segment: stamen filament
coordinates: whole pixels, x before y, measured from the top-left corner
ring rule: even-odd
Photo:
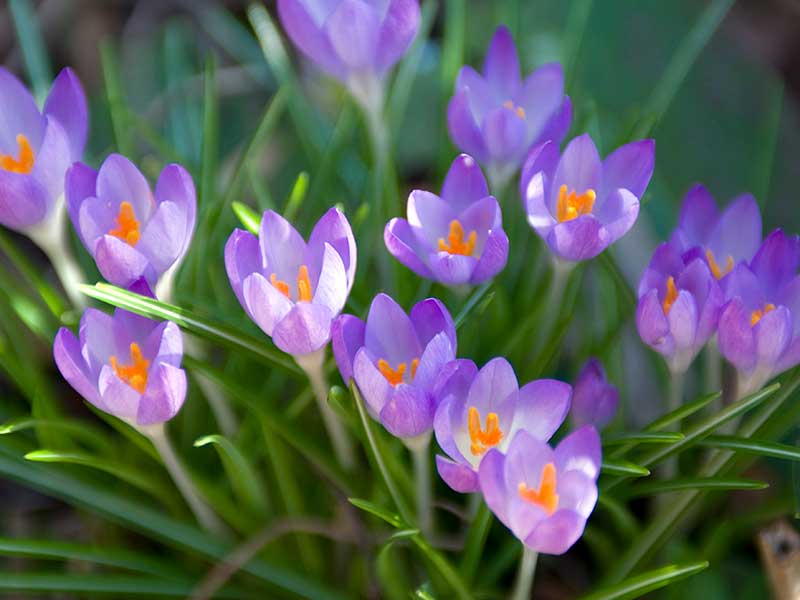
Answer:
[[[311,302],[313,297],[308,269],[306,265],[300,265],[297,278],[298,302]],[[291,299],[290,285],[286,282],[278,279],[276,273],[270,274],[270,284],[288,299]]]
[[[766,303],[763,309],[758,309],[754,310],[751,314],[750,323],[751,327],[755,326],[766,314],[774,310],[775,310],[776,306],[772,303]]]
[[[580,216],[589,214],[592,212],[596,197],[596,192],[592,189],[588,189],[578,196],[575,190],[569,192],[566,184],[562,184],[559,189],[557,205],[557,218],[559,222],[563,222],[573,220]]]
[[[675,301],[677,300],[679,293],[675,284],[674,277],[670,276],[667,280],[667,285],[666,296],[662,303],[662,307],[665,315],[668,315]]]
[[[497,413],[493,412],[488,413],[486,417],[486,425],[485,429],[481,427],[481,421],[480,414],[477,408],[473,406],[469,408],[468,415],[468,427],[471,443],[470,450],[475,457],[484,454],[489,448],[497,445],[503,438],[503,433],[499,427],[499,419]]]
[[[464,231],[461,223],[457,220],[453,220],[450,224],[447,242],[441,237],[438,242],[439,250],[453,254],[468,256],[473,254],[477,238],[477,234],[474,230],[470,232],[466,241],[464,241]]]
[[[734,267],[734,260],[732,256],[728,254],[726,261],[725,268],[723,271],[716,261],[712,249],[706,249],[705,253],[710,269],[717,280],[721,279],[731,271]]]
[[[0,153],[0,169],[11,172],[21,174],[29,174],[33,169],[35,162],[35,156],[26,135],[20,134],[16,135],[16,141],[19,149],[17,158],[10,154],[6,155]]]

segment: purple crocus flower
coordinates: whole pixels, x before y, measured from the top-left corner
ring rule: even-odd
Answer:
[[[615,416],[619,402],[619,392],[616,386],[607,381],[605,369],[600,361],[595,358],[590,358],[580,372],[574,384],[573,391],[571,414],[572,421],[576,428],[590,423],[599,429],[608,424]]]
[[[113,284],[127,288],[142,277],[153,288],[159,278],[182,258],[189,246],[195,225],[196,207],[195,189],[191,176],[184,168],[176,164],[167,165],[161,172],[153,195],[146,179],[133,163],[123,156],[113,153],[103,163],[98,172],[83,163],[75,163],[66,174],[66,192],[68,213],[81,240],[94,259],[103,277]]]
[[[479,473],[480,488],[488,507],[527,547],[537,552],[556,555],[564,553],[579,539],[598,498],[597,481],[601,465],[601,446],[599,434],[593,426],[587,425],[578,429],[562,440],[554,450],[545,442],[523,429],[515,435],[505,454],[492,448],[480,464]]]
[[[14,230],[28,232],[54,213],[54,207],[64,191],[64,174],[73,162],[81,159],[87,136],[88,124],[88,113],[85,95],[80,82],[74,72],[68,68],[63,69],[53,83],[41,112],[32,95],[18,79],[4,68],[0,67],[0,113],[4,118],[0,119],[0,223]]]
[[[183,352],[182,335],[177,325],[171,322],[158,322],[118,309],[112,316],[94,309],[87,309],[81,319],[78,338],[67,328],[60,328],[54,343],[54,357],[61,374],[79,394],[98,408],[140,428],[160,424],[174,417],[183,405],[187,388],[186,372],[180,368]]]
[[[431,432],[436,407],[434,389],[442,368],[455,358],[457,343],[454,323],[444,304],[436,299],[430,298],[417,303],[408,314],[389,296],[381,293],[375,297],[370,307],[366,323],[351,315],[343,315],[335,321],[332,336],[333,352],[344,382],[354,379],[364,399],[369,413],[395,436],[406,439],[415,438]]]
[[[636,322],[640,336],[644,342],[663,355],[673,373],[683,373],[706,343],[716,331],[720,310],[724,301],[723,291],[704,258],[691,253],[681,254],[680,249],[675,243],[662,243],[656,250],[639,284],[639,302],[636,315]]]
[[[356,267],[356,243],[349,223],[341,211],[331,207],[316,224],[307,243],[286,219],[271,210],[264,212],[258,239],[248,232],[237,229],[230,236],[225,248],[226,269],[233,290],[248,315],[273,341],[279,349],[296,357],[311,354],[323,348],[330,341],[331,323],[343,308],[353,283]]]
[[[623,145],[602,160],[591,138],[585,134],[573,139],[561,155],[555,142],[546,142],[532,149],[523,168],[521,183],[521,191],[529,222],[555,255],[568,261],[578,261],[593,258],[628,232],[636,220],[639,210],[639,200],[646,190],[654,169],[655,145],[654,140],[643,140]]]
[[[568,384],[559,381],[546,379],[533,381],[519,388],[513,368],[504,358],[494,358],[478,371],[474,363],[464,359],[452,362],[443,370],[436,393],[440,401],[435,415],[434,428],[437,441],[449,458],[437,454],[436,460],[438,473],[453,490],[464,493],[478,491],[478,469],[490,448],[505,452],[518,431],[523,430],[534,438],[543,442],[549,440],[563,422],[569,410],[572,390]]]
[[[476,285],[494,277],[505,266],[508,256],[508,239],[502,228],[502,214],[497,200],[491,196],[480,168],[469,155],[461,155],[453,163],[444,182],[441,197],[423,190],[413,190],[409,197],[407,208],[408,220],[394,217],[385,227],[384,238],[387,248],[392,255],[418,275],[449,285]]]
[[[758,204],[752,195],[744,194],[734,199],[721,214],[712,196],[704,186],[697,184],[688,191],[684,199],[680,213],[678,225],[670,239],[682,252],[691,252],[693,256],[700,256],[704,258],[715,278],[721,281],[740,261],[750,262],[758,249],[762,238],[762,222]]]
[[[570,126],[572,114],[571,102],[564,95],[564,79],[561,65],[554,63],[542,66],[525,79],[521,78],[518,56],[511,34],[504,25],[497,29],[486,55],[482,76],[469,66],[463,66],[456,81],[455,94],[448,105],[448,126],[451,138],[460,149],[478,159],[489,170],[493,185],[502,185],[519,167],[531,145],[550,140],[560,143]]]
[[[723,281],[726,298],[730,299],[723,308],[719,320],[718,332],[719,348],[724,357],[738,369],[741,382],[740,393],[754,392],[772,377],[800,362],[800,277],[797,273],[800,262],[800,237],[788,236],[778,229],[766,238],[749,264],[739,263]]]

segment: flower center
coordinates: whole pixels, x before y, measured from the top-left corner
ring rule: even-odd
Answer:
[[[706,249],[705,254],[710,268],[714,277],[718,280],[722,279],[726,275],[734,268],[734,258],[730,255],[727,256],[724,271],[716,261],[713,253],[711,249]]]
[[[131,365],[120,365],[115,355],[110,357],[110,364],[117,377],[141,394],[145,392],[148,378],[148,369],[150,361],[144,358],[138,344],[134,342],[130,344],[130,351]]]
[[[489,448],[498,445],[503,438],[503,433],[499,427],[499,422],[497,413],[493,412],[488,413],[486,417],[486,425],[484,430],[481,425],[481,419],[480,414],[477,408],[473,406],[469,408],[468,415],[468,426],[471,444],[470,450],[474,456],[479,456],[485,453]]]
[[[122,240],[132,246],[136,246],[140,238],[140,226],[139,222],[136,218],[132,204],[127,201],[123,201],[120,205],[119,211],[116,220],[118,227],[109,231],[109,234]]]
[[[312,298],[312,293],[307,265],[300,265],[297,278],[298,302],[311,302]],[[277,274],[273,273],[270,276],[270,283],[287,298],[291,299],[289,284],[281,280],[277,280]]]
[[[774,310],[775,310],[776,306],[771,303],[766,303],[763,309],[759,309],[752,311],[751,315],[750,322],[751,327],[755,326],[766,314]]]
[[[464,239],[464,231],[461,223],[457,220],[453,220],[450,224],[447,240],[440,238],[438,244],[439,250],[453,254],[468,256],[472,255],[476,244],[477,234],[475,231],[471,231],[468,236],[466,242]]]
[[[554,463],[547,463],[543,469],[538,489],[528,488],[525,482],[520,482],[518,486],[518,491],[521,498],[526,501],[539,506],[544,509],[548,516],[552,515],[558,507],[559,496],[556,492],[556,469]]]
[[[404,382],[404,377],[406,373],[408,366],[406,362],[402,362],[397,365],[396,369],[393,369],[385,359],[378,359],[377,366],[381,373],[392,386],[396,386]],[[419,362],[418,357],[411,360],[411,369],[408,383],[411,383],[415,377]]]
[[[679,294],[673,276],[670,276],[667,280],[667,285],[666,296],[662,303],[662,307],[665,315],[668,315],[674,303],[677,299]]]
[[[563,222],[572,220],[582,215],[591,214],[596,198],[596,192],[592,189],[587,189],[582,194],[578,195],[575,190],[569,191],[566,184],[562,184],[559,190],[557,206],[557,217],[559,222]]]
[[[503,103],[503,107],[514,111],[516,115],[520,118],[524,120],[526,117],[526,113],[524,109],[520,106],[514,104],[512,100],[507,100]]]
[[[18,134],[15,138],[19,149],[17,158],[10,154],[8,155],[0,154],[0,169],[11,172],[22,174],[29,174],[33,169],[35,161],[34,153],[26,136],[22,134]]]

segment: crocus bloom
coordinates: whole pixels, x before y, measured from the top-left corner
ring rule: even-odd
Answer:
[[[77,163],[70,168],[66,177],[66,192],[68,212],[79,237],[94,259],[103,277],[113,284],[127,288],[142,277],[153,288],[161,276],[182,258],[190,243],[195,225],[196,207],[195,188],[190,174],[180,165],[170,164],[162,170],[153,195],[146,179],[131,161],[118,154],[111,154],[103,163],[98,172],[83,163]]]
[[[489,508],[526,546],[537,552],[549,554],[564,554],[580,537],[598,498],[597,481],[601,464],[601,448],[600,437],[593,426],[587,425],[575,431],[560,442],[554,450],[546,443],[524,430],[515,435],[505,454],[496,449],[491,449],[481,463],[479,471],[480,489]]]
[[[636,220],[639,210],[639,199],[644,193],[654,170],[655,146],[654,140],[644,140],[623,145],[601,161],[594,143],[587,133],[572,140],[561,155],[556,142],[546,142],[532,149],[523,168],[521,183],[521,191],[529,222],[555,255],[568,261],[578,261],[593,258],[628,232]]]
[[[617,410],[619,402],[619,392],[617,387],[607,381],[606,374],[602,364],[597,358],[590,358],[580,372],[574,384],[573,391],[571,414],[572,422],[577,427],[588,424],[593,425],[597,428],[602,428],[612,420]]]
[[[80,81],[70,68],[63,69],[54,82],[41,112],[33,97],[20,81],[4,68],[0,67],[0,113],[4,118],[0,120],[0,223],[15,230],[27,232],[41,223],[54,212],[53,207],[64,192],[64,174],[73,162],[81,159],[87,136],[88,114],[86,99]]]
[[[724,279],[725,296],[731,300],[723,307],[719,320],[718,332],[719,348],[724,357],[738,369],[742,383],[741,392],[755,391],[770,378],[800,362],[800,277],[796,274],[800,263],[800,237],[786,235],[780,230],[776,230],[766,238],[749,264],[741,263]]]
[[[563,422],[569,410],[572,390],[568,384],[559,381],[546,379],[533,381],[519,388],[513,368],[504,358],[494,358],[478,371],[474,363],[468,360],[454,361],[443,370],[437,392],[440,402],[435,416],[434,429],[437,441],[449,458],[437,454],[436,461],[439,474],[450,487],[461,493],[478,491],[478,469],[488,450],[493,448],[505,453],[518,431],[523,430],[536,439],[545,442],[553,435]]]
[[[502,25],[497,30],[487,51],[482,76],[469,66],[463,66],[456,81],[455,94],[448,105],[448,126],[451,138],[460,149],[476,158],[495,175],[498,182],[503,182],[518,169],[531,145],[550,140],[560,143],[569,128],[572,115],[571,102],[564,95],[564,79],[561,65],[556,63],[544,65],[522,80],[517,52],[510,31]]]
[[[385,228],[384,239],[389,252],[405,265],[419,275],[447,285],[478,284],[492,278],[505,267],[508,256],[508,239],[502,228],[502,214],[497,200],[489,194],[488,187],[479,167],[470,156],[461,155],[453,163],[446,178],[440,197],[427,191],[415,190],[409,196],[407,208],[408,219],[393,218]]]
[[[715,278],[720,280],[732,271],[735,265],[742,261],[750,262],[758,249],[762,238],[762,222],[759,207],[753,196],[749,194],[744,194],[734,199],[721,214],[712,196],[704,186],[697,184],[688,191],[684,199],[680,213],[678,225],[670,239],[680,250],[701,256],[706,260]]]
[[[724,300],[722,289],[702,256],[693,257],[691,253],[681,254],[679,247],[670,242],[661,244],[656,250],[640,282],[639,289],[639,302],[636,315],[637,328],[643,341],[663,355],[673,373],[681,373],[685,371],[697,354],[716,331],[720,310]]]
[[[273,341],[280,350],[295,356],[308,355],[321,349],[330,341],[331,323],[343,308],[353,283],[356,267],[356,243],[349,223],[343,213],[332,207],[316,224],[307,243],[288,221],[270,209],[264,213],[258,238],[248,232],[237,229],[230,236],[225,248],[226,269],[233,290],[248,315]]]
[[[179,327],[171,322],[158,322],[118,309],[112,316],[94,309],[87,309],[81,319],[78,338],[67,328],[60,328],[54,343],[54,357],[61,374],[79,394],[98,408],[135,426],[142,427],[163,423],[177,414],[186,397],[187,382],[184,370],[180,368],[183,351],[182,336]]]
[[[455,358],[457,344],[454,323],[444,304],[432,298],[417,303],[408,314],[387,294],[378,294],[371,304],[366,323],[351,315],[341,315],[334,324],[332,342],[335,359],[345,383],[354,379],[373,418],[381,422],[390,433],[401,438],[414,438],[429,433],[432,427],[435,410],[434,388],[442,368]]]

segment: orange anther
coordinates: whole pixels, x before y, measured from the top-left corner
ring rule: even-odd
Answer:
[[[675,284],[674,278],[671,275],[667,280],[667,285],[666,296],[662,303],[662,307],[665,315],[668,315],[675,301],[677,300],[679,293]]]
[[[16,137],[16,141],[19,149],[17,158],[10,154],[6,155],[0,153],[0,169],[20,174],[29,174],[33,169],[35,161],[34,153],[26,136],[19,133]]]
[[[494,412],[488,413],[486,417],[486,426],[484,430],[481,426],[481,420],[479,411],[474,406],[469,408],[468,415],[468,427],[471,443],[470,450],[475,457],[483,454],[491,447],[496,446],[503,438],[503,433],[500,429],[498,415]]]
[[[763,317],[763,316],[772,311],[776,308],[774,304],[768,303],[764,306],[763,310],[759,309],[752,311],[750,321],[751,327],[755,326]]]
[[[139,222],[136,218],[132,204],[124,200],[120,205],[119,211],[116,220],[118,227],[109,231],[109,235],[116,237],[126,242],[132,246],[136,246],[140,238]]]
[[[477,236],[475,231],[471,231],[466,241],[464,241],[464,231],[461,223],[457,220],[453,220],[450,224],[447,242],[441,237],[438,242],[439,250],[453,254],[471,256],[475,247]]]
[[[732,256],[728,255],[726,260],[725,269],[723,270],[716,261],[713,253],[711,249],[706,249],[705,254],[711,271],[715,278],[718,280],[722,278],[730,272],[734,267],[734,260]]]
[[[588,189],[579,195],[574,190],[569,192],[566,184],[562,184],[559,190],[557,205],[557,217],[559,222],[563,222],[572,220],[582,215],[591,214],[596,198],[596,192],[592,189]]]
[[[518,492],[522,499],[537,505],[544,509],[548,516],[553,514],[558,507],[559,497],[556,491],[556,469],[554,463],[547,463],[544,467],[542,472],[540,484],[538,489],[528,488],[525,482],[520,482],[518,486]]]
[[[145,392],[148,378],[148,369],[150,361],[144,358],[138,344],[134,342],[130,344],[130,349],[131,365],[120,365],[115,356],[110,356],[110,364],[117,377],[141,394]]]

